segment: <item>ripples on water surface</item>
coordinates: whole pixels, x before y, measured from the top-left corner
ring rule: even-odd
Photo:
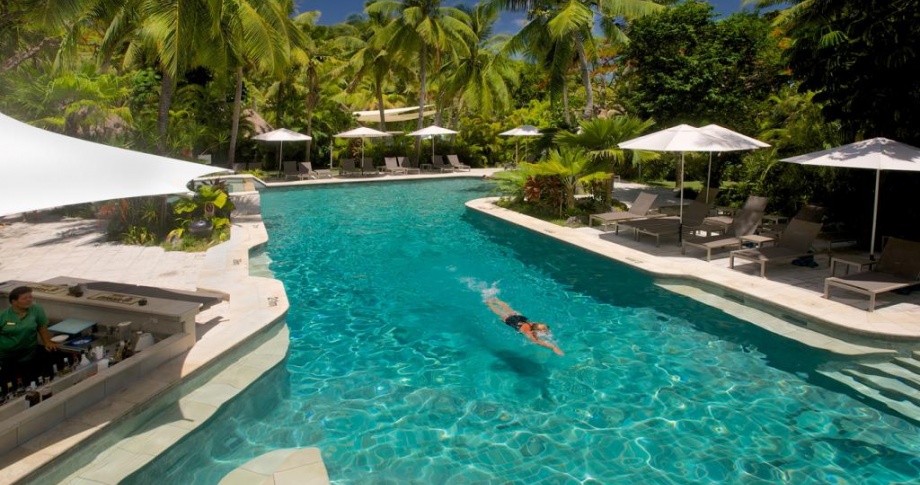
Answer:
[[[262,199],[273,272],[285,284],[291,304],[288,321],[292,342],[287,364],[270,373],[219,414],[213,422],[128,481],[132,483],[215,483],[237,466],[275,448],[318,446],[334,483],[692,484],[697,483],[885,484],[913,482],[920,474],[918,429],[904,420],[882,413],[845,394],[827,389],[814,370],[831,357],[773,336],[711,308],[660,289],[646,275],[463,208],[464,201],[488,195],[489,187],[476,179],[347,185],[263,193]],[[501,323],[482,302],[483,295],[494,293],[530,318],[550,323],[565,358],[527,342]]]

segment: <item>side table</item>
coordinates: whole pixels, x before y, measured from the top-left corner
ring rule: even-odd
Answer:
[[[845,274],[849,274],[850,268],[854,267],[860,272],[873,269],[871,268],[879,262],[866,257],[855,255],[834,255],[830,260],[830,273],[832,277],[836,275],[837,264],[839,263],[845,265]]]
[[[770,243],[774,246],[776,245],[776,238],[771,236],[756,235],[752,234],[752,235],[741,236],[739,239],[744,243],[754,243],[758,248],[763,247],[763,244]]]

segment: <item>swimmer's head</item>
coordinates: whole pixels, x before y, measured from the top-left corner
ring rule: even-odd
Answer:
[[[532,322],[530,323],[531,327],[531,331],[536,332],[549,332],[550,328],[546,324],[538,322]]]

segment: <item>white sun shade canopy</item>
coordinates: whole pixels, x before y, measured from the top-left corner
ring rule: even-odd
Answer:
[[[419,106],[411,107],[384,109],[384,113],[385,121],[390,122],[396,122],[414,120],[418,120]],[[380,123],[380,110],[370,110],[368,111],[357,111],[352,113],[357,117],[357,121],[361,123]],[[437,111],[429,109],[432,105],[426,105],[423,114],[424,117],[433,116]]]
[[[355,129],[333,135],[334,137],[341,138],[365,138],[382,137],[393,136],[389,133],[380,131],[370,128],[361,126]]]
[[[104,145],[54,133],[25,124],[0,113],[0,177],[5,187],[0,206],[0,216],[82,203],[132,197],[184,193],[188,192],[187,183],[196,178],[227,170],[223,168],[178,160]]]
[[[531,125],[525,125],[500,133],[499,132],[499,136],[541,136],[539,129]]]
[[[305,141],[312,140],[312,137],[285,128],[281,128],[252,137],[254,140],[283,142],[290,141]]]
[[[920,171],[920,149],[910,145],[884,138],[874,138],[826,150],[783,159],[781,161],[806,165],[883,170]]]
[[[754,138],[747,136],[716,124],[709,124],[699,129],[706,134],[713,136],[717,139],[709,150],[703,151],[738,151],[770,147],[770,145]]]
[[[408,136],[431,136],[446,135],[457,134],[458,132],[453,130],[447,129],[436,125],[432,125],[425,128],[408,133]]]

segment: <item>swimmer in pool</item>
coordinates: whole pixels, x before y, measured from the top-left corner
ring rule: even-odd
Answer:
[[[549,333],[549,327],[545,324],[538,322],[531,322],[524,316],[510,308],[508,304],[494,297],[484,300],[490,309],[500,317],[505,324],[513,328],[517,331],[523,334],[531,341],[536,344],[552,350],[558,355],[564,355],[564,353],[559,347],[552,343],[541,338]]]

